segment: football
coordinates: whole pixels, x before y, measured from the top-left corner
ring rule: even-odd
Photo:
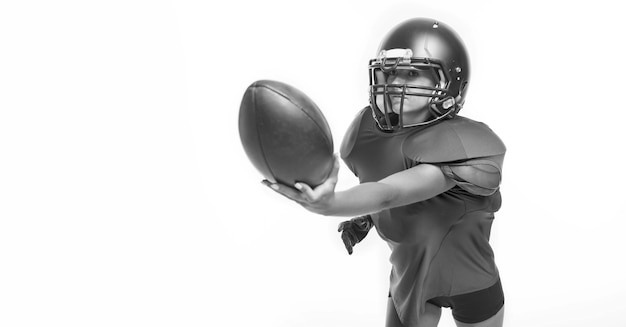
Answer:
[[[245,90],[239,112],[239,133],[244,150],[251,162],[262,175],[270,181],[292,186],[297,182],[303,182],[313,187],[322,183],[329,175],[333,167],[333,141],[330,128],[323,114],[314,102],[300,90],[283,82],[267,80],[260,80],[253,83]]]

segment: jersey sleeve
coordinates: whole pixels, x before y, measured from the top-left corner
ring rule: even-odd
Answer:
[[[499,188],[502,172],[502,164],[506,150],[504,144],[496,134],[485,124],[459,116],[453,119],[439,123],[407,138],[403,146],[403,151],[407,160],[416,164],[424,163],[433,164],[440,167],[443,173],[454,181],[458,186],[472,194],[487,196],[495,193]]]
[[[472,159],[461,162],[449,163],[440,166],[443,173],[448,177],[454,181],[456,185],[472,194],[483,196],[488,196],[494,194],[499,188],[502,176],[501,166],[502,166],[503,155],[491,157]]]
[[[358,177],[358,173],[355,167],[350,159],[350,155],[355,145],[358,135],[360,127],[363,117],[368,111],[368,106],[359,112],[349,126],[344,136],[340,149],[340,155],[344,162],[351,171]]]

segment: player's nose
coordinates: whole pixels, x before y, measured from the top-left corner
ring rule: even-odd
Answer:
[[[388,80],[388,84],[397,85],[401,85],[406,84],[407,79],[405,78],[407,77],[402,74],[396,74],[398,75],[390,76],[390,78]]]

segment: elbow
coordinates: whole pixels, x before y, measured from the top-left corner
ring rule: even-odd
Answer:
[[[391,188],[389,188],[380,196],[376,202],[376,211],[388,209],[396,207],[402,205],[402,201],[401,194],[395,191]]]
[[[383,210],[388,209],[397,206],[393,200],[394,199],[389,198],[385,198],[380,200],[377,205],[378,208],[376,209]]]

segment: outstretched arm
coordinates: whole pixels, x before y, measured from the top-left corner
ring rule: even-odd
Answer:
[[[446,191],[455,185],[452,179],[445,176],[439,167],[428,164],[420,164],[411,168],[391,175],[377,182],[364,183],[340,192],[334,191],[337,180],[339,161],[335,157],[335,165],[330,177],[324,183],[313,189],[304,183],[296,183],[295,189],[279,184],[273,184],[265,180],[264,183],[279,193],[297,202],[310,211],[327,216],[356,216],[373,213],[386,209],[401,206],[428,199]]]

